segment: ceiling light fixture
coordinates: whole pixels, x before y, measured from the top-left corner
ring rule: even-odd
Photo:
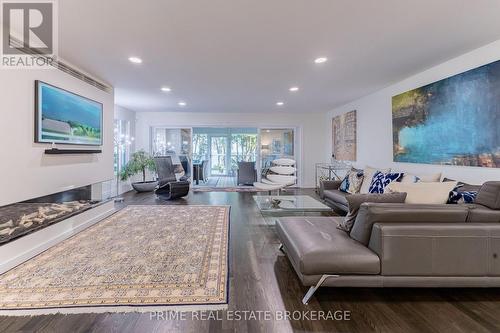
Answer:
[[[137,57],[129,57],[128,60],[133,63],[138,64],[142,63],[142,59]]]
[[[279,106],[283,106],[284,104],[284,102],[280,101],[275,103],[277,104],[275,105]]]
[[[166,92],[170,92],[171,90],[171,88],[169,87],[163,87],[162,86],[161,91]]]
[[[289,89],[290,92],[295,92],[299,90],[299,87],[295,86],[290,88]]]
[[[325,57],[319,57],[315,59],[314,62],[314,63],[319,64],[324,63],[329,59]]]
[[[179,101],[181,102],[178,102],[178,105],[182,107],[186,106],[187,104],[187,103],[183,101]]]

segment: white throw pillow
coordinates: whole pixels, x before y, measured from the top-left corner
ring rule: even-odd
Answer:
[[[456,186],[458,182],[424,182],[412,183],[392,182],[385,188],[385,192],[389,193],[392,192],[402,192],[407,193],[407,195],[405,203],[412,204],[446,204],[448,200],[450,191],[452,191]]]
[[[405,175],[402,180],[401,182],[404,183],[426,182],[440,182],[441,178],[441,173],[432,174],[426,175],[416,175],[408,173],[405,173]]]
[[[364,176],[362,184],[359,193],[363,194],[367,194],[370,193],[369,190],[372,180],[374,175],[379,171],[385,174],[390,172],[390,168],[384,169],[379,168],[375,168],[368,166],[363,170],[363,176]]]

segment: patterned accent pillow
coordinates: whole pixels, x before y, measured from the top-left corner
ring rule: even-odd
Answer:
[[[478,191],[461,191],[459,190],[460,186],[457,186],[454,190],[450,191],[449,198],[447,203],[450,204],[474,203],[478,193]]]
[[[373,177],[372,181],[370,186],[369,193],[384,193],[384,188],[392,182],[400,182],[404,176],[404,173],[387,173],[385,174],[381,172],[377,172]]]
[[[363,180],[364,176],[363,175],[363,171],[358,169],[352,168],[347,174],[343,180],[339,188],[340,191],[351,194],[359,193]]]

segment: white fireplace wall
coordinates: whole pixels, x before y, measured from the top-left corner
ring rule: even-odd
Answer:
[[[114,97],[113,93],[107,93],[96,88],[56,69],[39,70],[18,69],[14,70],[2,70],[0,74],[0,110],[1,114],[0,129],[1,158],[0,169],[2,176],[2,183],[0,191],[0,206],[5,205],[108,180],[113,178],[113,119]],[[50,144],[34,144],[35,95],[35,80],[40,80],[103,103],[103,144],[101,154],[70,155],[44,155],[44,150],[50,148]],[[77,146],[58,145],[58,148],[90,148]]]

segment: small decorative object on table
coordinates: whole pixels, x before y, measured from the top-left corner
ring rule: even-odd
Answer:
[[[281,200],[274,198],[271,200],[272,208],[275,209],[279,209],[280,207]]]

